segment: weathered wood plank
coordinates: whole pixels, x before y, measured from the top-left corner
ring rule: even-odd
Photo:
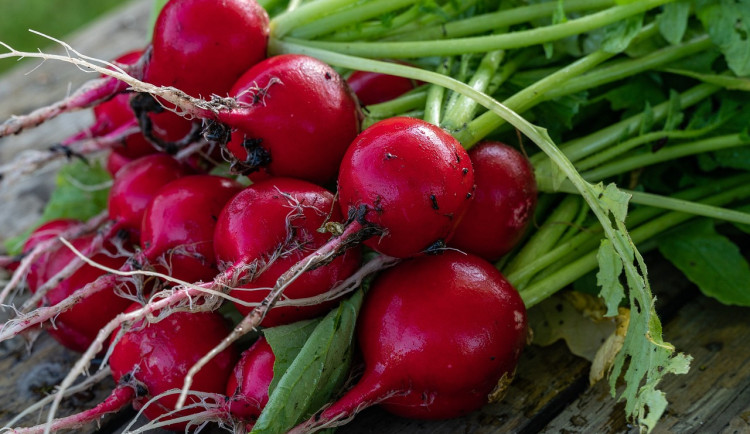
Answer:
[[[750,340],[750,317],[745,309],[726,306],[705,297],[698,297],[680,310],[674,320],[669,322],[664,329],[665,334],[678,349],[693,356],[692,369],[687,375],[665,377],[662,389],[666,392],[669,403],[668,410],[654,431],[660,433],[710,432],[750,432],[750,348],[747,344]],[[542,432],[591,432],[610,433],[635,432],[634,428],[625,424],[623,405],[604,405],[608,400],[608,387],[604,384],[597,384],[569,406],[545,428]]]

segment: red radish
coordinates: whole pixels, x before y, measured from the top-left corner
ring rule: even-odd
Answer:
[[[55,238],[67,230],[79,225],[82,222],[72,219],[58,219],[47,222],[34,230],[26,241],[23,248],[24,255],[31,252],[35,247],[45,242]],[[45,249],[41,256],[30,265],[26,279],[28,287],[32,293],[36,292],[37,288],[45,282],[44,278],[50,257],[56,249]]]
[[[338,420],[347,419],[363,408],[378,403],[391,412],[404,417],[438,419],[455,417],[469,413],[487,403],[489,395],[503,387],[512,376],[527,336],[526,310],[518,293],[491,264],[475,256],[450,251],[440,255],[421,257],[403,263],[381,274],[374,282],[364,302],[358,323],[358,339],[365,365],[365,372],[359,382],[338,401],[296,430],[300,432]]]
[[[317,231],[328,221],[340,221],[341,217],[330,192],[309,182],[288,178],[273,178],[248,187],[230,201],[219,216],[214,237],[216,256],[220,263],[229,264],[236,270],[241,270],[251,264],[257,275],[239,277],[241,281],[249,280],[231,295],[247,302],[261,302],[280,275],[312,251],[326,243],[331,235]],[[288,299],[308,298],[324,293],[354,273],[360,264],[361,256],[359,249],[355,249],[335,259],[330,263],[303,274],[286,290],[285,294]],[[317,316],[325,312],[336,303],[333,299],[327,303],[307,306],[279,307],[270,311],[263,323],[264,327],[289,323]],[[235,304],[239,311],[247,315],[253,308]]]
[[[365,106],[380,103],[394,99],[415,88],[417,84],[414,80],[404,77],[366,71],[354,71],[347,79],[347,83],[358,98],[361,104]]]
[[[152,200],[145,212],[141,228],[141,245],[143,249],[142,256],[159,271],[189,282],[212,280],[218,273],[213,244],[215,225],[221,211],[227,202],[242,189],[241,185],[229,179],[211,175],[194,175],[178,179],[164,186]]]
[[[209,98],[213,95],[224,96],[241,75],[252,66],[265,58],[269,31],[269,21],[267,13],[255,0],[224,0],[220,2],[213,0],[170,0],[162,9],[155,24],[153,40],[153,51],[144,81],[158,85],[175,87],[194,97]]]
[[[113,178],[116,178],[119,171],[121,169],[126,165],[134,160],[120,153],[113,149],[107,157],[106,166],[107,170]]]
[[[156,154],[137,159],[125,165],[115,178],[108,199],[108,209],[110,218],[118,229],[123,228],[128,230],[137,241],[139,235],[144,213],[147,207],[160,189],[167,184],[179,178],[188,174],[188,170],[180,163],[173,158],[163,154]]]
[[[496,260],[509,251],[522,237],[525,230],[532,218],[537,198],[537,189],[532,165],[519,151],[501,142],[481,142],[469,152],[473,165],[477,187],[468,211],[459,225],[449,245],[492,261]]]
[[[360,134],[347,151],[341,166],[338,185],[340,202],[344,214],[351,215],[359,213],[360,223],[381,228],[386,234],[366,240],[365,244],[381,253],[399,258],[410,257],[447,241],[467,209],[474,187],[473,170],[467,153],[451,135],[438,127],[418,119],[397,117],[376,123]]]
[[[227,322],[221,315],[210,312],[176,312],[157,322],[149,324],[139,323],[135,324],[116,342],[110,358],[110,363],[115,381],[129,383],[131,379],[145,387],[144,394],[140,394],[133,403],[136,409],[142,407],[150,398],[172,389],[180,387],[188,368],[206,352],[219,342],[228,332]],[[238,358],[238,353],[233,346],[216,356],[209,365],[199,372],[193,384],[193,391],[223,393],[234,366]],[[159,398],[157,402],[146,407],[144,414],[151,420],[174,409],[177,396],[173,394]],[[168,427],[174,430],[184,430],[184,425]],[[135,303],[127,312],[131,312],[141,306]],[[114,333],[112,337],[113,343],[118,335]]]
[[[358,105],[345,82],[336,71],[326,64],[309,56],[287,54],[271,57],[257,64],[240,77],[230,92],[240,104],[239,108],[217,113],[219,120],[236,129],[227,147],[238,160],[235,164],[236,169],[245,173],[263,169],[275,176],[298,177],[321,185],[335,178],[342,157],[359,130],[360,120]]]
[[[117,385],[108,398],[94,409],[52,421],[52,431],[77,428],[96,420],[104,414],[118,411],[131,403],[138,410],[148,403],[143,413],[150,419],[154,419],[173,410],[176,395],[163,395],[151,403],[152,398],[179,386],[187,368],[209,348],[222,339],[228,331],[226,320],[216,313],[206,312],[193,313],[176,312],[157,322],[148,324],[141,322],[134,325],[118,339],[117,332],[112,335],[113,350],[110,359],[113,377]],[[197,375],[194,391],[219,395],[224,391],[234,365],[238,357],[236,349],[231,347],[217,356],[208,367]],[[44,432],[45,424],[29,428],[17,428],[14,432],[27,434]],[[189,423],[175,423],[165,428],[177,431],[184,430]],[[200,413],[200,408],[178,412],[176,417]],[[131,312],[139,308],[140,304],[134,304],[125,312]]]
[[[427,251],[438,251],[451,234],[466,209],[474,187],[472,167],[467,153],[453,137],[442,129],[426,122],[411,118],[392,118],[376,123],[361,133],[348,149],[341,166],[339,181],[340,206],[350,221],[340,234],[294,265],[281,275],[261,304],[248,314],[225,340],[191,368],[184,387],[190,386],[190,376],[215,354],[250,330],[258,326],[287,288],[306,272],[328,263],[347,249],[364,241],[382,254],[398,257],[408,257]],[[380,237],[367,239],[376,235]]]
[[[159,190],[144,213],[141,234],[141,245],[144,249],[134,255],[121,267],[120,271],[133,271],[147,266],[180,280],[192,282],[203,280],[212,280],[218,272],[213,250],[213,236],[216,220],[225,203],[243,188],[230,179],[209,175],[194,175],[180,178],[166,185]],[[122,279],[112,274],[107,274],[89,283],[72,294],[55,306],[42,308],[15,319],[12,326],[6,326],[0,333],[0,342],[14,336],[30,327],[48,320],[73,307],[81,300],[117,284]]]
[[[131,304],[133,300],[117,294],[118,291],[130,292],[124,283],[118,286],[113,285],[78,301],[74,307],[56,316],[52,327],[46,329],[56,340],[69,349],[80,352],[85,351],[94,340],[100,328],[106,324]],[[42,305],[53,306],[67,298],[76,291],[105,273],[100,269],[90,265],[84,265],[48,292],[42,299]],[[74,253],[66,247],[61,247],[49,258],[46,270],[45,280],[55,274],[76,258]],[[105,247],[106,251],[92,256],[92,260],[105,266],[116,269],[122,266],[127,257],[118,255],[111,244]],[[84,250],[92,242],[94,234],[71,240],[72,245],[79,250]],[[137,295],[131,292],[130,297]]]
[[[269,399],[269,389],[274,373],[273,368],[275,361],[275,356],[270,346],[262,336],[246,351],[242,355],[227,383],[226,390],[226,396],[230,397],[229,410],[231,415],[241,419],[245,423],[251,425],[257,420]]]

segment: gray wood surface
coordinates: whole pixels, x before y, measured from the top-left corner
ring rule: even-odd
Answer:
[[[686,376],[668,376],[663,386],[671,404],[658,427],[657,432],[715,432],[738,433],[750,432],[750,318],[746,310],[724,306],[702,296],[670,266],[650,255],[652,283],[659,296],[659,308],[665,324],[664,333],[666,339],[694,357],[693,368]],[[531,346],[525,350],[515,380],[503,402],[491,405],[463,418],[444,421],[412,421],[394,417],[377,408],[365,410],[350,424],[340,429],[341,433],[533,433],[628,433],[637,431],[625,421],[623,405],[610,398],[607,384],[601,382],[590,387],[588,383],[589,362],[571,354],[560,342],[548,347]],[[44,396],[76,360],[76,356],[43,334],[29,352],[20,339],[0,345],[0,425],[26,406]],[[92,76],[67,65],[49,62],[27,75],[37,63],[31,60],[0,78],[0,119],[27,111],[58,98]],[[144,45],[150,0],[137,0],[66,40],[87,55],[107,59]],[[0,241],[33,223],[51,188],[52,172],[45,172],[20,185],[0,189],[0,224]],[[46,146],[87,125],[91,118],[87,111],[63,116],[39,128],[14,137],[0,139],[0,165],[23,149]],[[112,387],[111,381],[106,381],[90,392],[80,394],[65,402],[61,415],[94,406]],[[132,411],[104,419],[103,432],[114,432],[132,416]],[[78,432],[92,432],[97,428],[92,426]]]

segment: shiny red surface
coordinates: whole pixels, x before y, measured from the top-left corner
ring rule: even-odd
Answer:
[[[35,246],[43,242],[59,236],[63,232],[82,222],[71,219],[55,219],[40,226],[34,230],[26,241],[23,248],[24,253],[30,252]],[[44,283],[48,266],[48,262],[58,249],[60,245],[43,253],[39,258],[30,265],[26,280],[28,287],[33,294],[38,287]]]
[[[478,257],[449,250],[442,255],[424,256],[410,260],[384,272],[376,279],[366,297],[358,323],[358,338],[366,368],[361,384],[323,415],[333,416],[343,409],[354,409],[360,392],[375,388],[381,398],[390,393],[394,394],[380,403],[389,411],[410,418],[452,418],[475,410],[487,403],[487,397],[503,374],[513,373],[527,336],[526,310],[518,293],[492,265]]]
[[[158,271],[164,272],[182,280],[193,282],[213,280],[217,273],[213,244],[214,228],[220,212],[229,199],[243,188],[233,180],[211,175],[193,175],[180,178],[164,186],[156,195],[146,210],[141,227],[141,245],[146,256]],[[168,271],[159,262],[165,262],[170,265]]]
[[[449,245],[492,261],[496,260],[509,251],[522,237],[533,215],[537,199],[537,189],[533,169],[529,161],[516,149],[499,142],[483,142],[470,150],[469,154],[474,167],[476,187],[474,197],[465,216],[457,228]]]
[[[134,160],[122,167],[115,178],[109,193],[108,204],[109,217],[128,230],[138,239],[145,210],[160,189],[167,184],[187,174],[187,169],[175,159],[165,154],[154,154]]]
[[[107,287],[77,302],[74,307],[56,316],[51,327],[47,328],[48,333],[64,346],[75,351],[84,352],[95,339],[99,330],[130,305],[133,301],[118,295],[114,286]],[[107,273],[99,268],[86,264],[69,277],[48,292],[42,300],[41,305],[55,306],[74,292]],[[50,257],[46,268],[45,280],[52,277],[77,257],[73,251],[63,246]],[[118,269],[123,265],[127,257],[123,255],[114,257],[104,253],[91,256],[92,260],[107,267]],[[90,235],[71,240],[72,245],[79,251],[83,251],[89,247],[94,235]],[[114,247],[108,243],[104,246],[111,253],[115,252]]]
[[[188,371],[196,362],[217,345],[230,331],[225,319],[221,315],[210,312],[177,312],[156,323],[135,325],[115,346],[110,361],[114,381],[119,382],[125,374],[133,374],[136,380],[146,387],[148,395],[137,398],[133,406],[138,410],[152,397],[171,389],[180,389],[183,385],[184,378]],[[198,372],[190,390],[223,394],[233,367],[238,358],[236,349],[232,346],[220,353]],[[146,408],[145,414],[150,420],[174,409],[179,394],[171,394],[161,398]],[[185,429],[183,424],[179,426],[171,425],[170,429],[176,430]],[[139,308],[140,304],[134,304],[128,310]],[[191,412],[202,411],[199,407]],[[188,403],[196,401],[189,397]],[[178,415],[191,414],[186,412]]]
[[[173,86],[194,97],[208,99],[214,94],[225,97],[236,80],[250,67],[265,58],[269,30],[267,13],[255,0],[172,0],[165,5],[158,17],[154,28],[153,53],[145,75],[145,80],[156,85]]]
[[[270,153],[270,163],[264,167],[270,175],[300,178],[319,184],[324,184],[335,179],[342,156],[359,131],[359,109],[353,95],[344,81],[331,67],[316,59],[306,56],[289,54],[271,57],[256,65],[241,77],[231,90],[231,94],[247,106],[239,113],[230,113],[224,121],[237,129],[227,147],[239,161],[246,161],[247,151],[242,147],[243,139],[260,139],[260,145]]]
[[[330,192],[309,182],[288,178],[274,178],[248,187],[230,201],[222,212],[216,225],[214,243],[217,260],[224,265],[254,263],[262,268],[271,258],[275,258],[272,264],[251,282],[241,285],[242,289],[232,291],[231,295],[245,301],[260,302],[267,294],[278,278],[293,265],[329,240],[330,234],[316,231],[327,221],[341,221],[342,217]],[[285,290],[284,297],[293,299],[309,297],[323,293],[351,275],[359,266],[361,257],[360,250],[356,248],[337,258],[329,264],[304,273]],[[301,307],[280,307],[272,309],[263,321],[264,327],[284,324],[319,315],[329,309],[335,302]],[[245,315],[253,308],[236,304],[237,309]]]
[[[348,149],[341,166],[338,183],[340,202],[343,214],[364,205],[368,210],[365,220],[387,230],[386,236],[370,238],[364,243],[383,254],[399,257],[408,257],[419,253],[438,241],[448,239],[466,210],[474,185],[473,171],[467,153],[451,135],[438,127],[420,120],[402,117],[389,119],[376,123],[361,133]]]
[[[259,416],[269,399],[269,387],[273,377],[273,368],[275,357],[270,346],[262,336],[246,351],[242,355],[227,383],[226,396],[230,397],[230,411],[233,416],[241,418],[248,422],[254,422]]]

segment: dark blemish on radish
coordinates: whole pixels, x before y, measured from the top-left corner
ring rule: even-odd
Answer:
[[[461,161],[460,154],[459,156],[458,152],[454,152],[454,154],[456,158],[457,163],[460,163]]]
[[[373,204],[374,206],[373,208],[380,216],[384,211],[381,205],[382,200],[382,196],[381,195],[377,195],[375,200]]]
[[[218,122],[210,120],[205,128],[203,135],[205,139],[212,142],[216,142],[223,145],[227,144],[231,138],[231,129],[228,125]]]
[[[466,176],[469,172],[469,169],[468,168],[464,168],[463,170],[462,168],[462,175]]]
[[[218,222],[218,217],[214,215],[212,215],[210,216],[212,220],[216,222],[217,220]]]
[[[438,205],[436,196],[433,194],[434,195],[430,195],[431,204],[433,209],[435,210],[439,210],[439,206]]]
[[[471,199],[472,195],[471,191],[470,193],[467,193],[466,198],[467,199]]]
[[[115,236],[117,238],[123,240],[128,239],[130,234],[128,230],[124,228],[123,228],[119,230],[118,230]]]
[[[493,356],[489,358],[491,359],[489,360],[493,361],[497,358]]]
[[[446,245],[445,241],[441,239],[439,239],[425,249],[423,252],[428,255],[436,255],[441,254],[445,251]]]
[[[238,160],[232,163],[230,168],[233,172],[245,175],[252,173],[271,163],[271,156],[267,149],[261,146],[263,140],[259,138],[247,138],[242,141],[242,146],[245,150],[247,154],[246,159],[242,162]]]
[[[136,397],[145,397],[149,395],[148,390],[145,386],[141,384],[137,384],[135,388],[136,393]]]
[[[330,80],[332,77],[330,73],[328,72],[326,72],[325,75],[326,80]]]
[[[386,155],[386,160],[390,160],[395,158],[397,157],[389,152],[387,152]]]
[[[426,392],[423,392],[421,397],[423,402],[426,403],[428,402],[429,398]]]

